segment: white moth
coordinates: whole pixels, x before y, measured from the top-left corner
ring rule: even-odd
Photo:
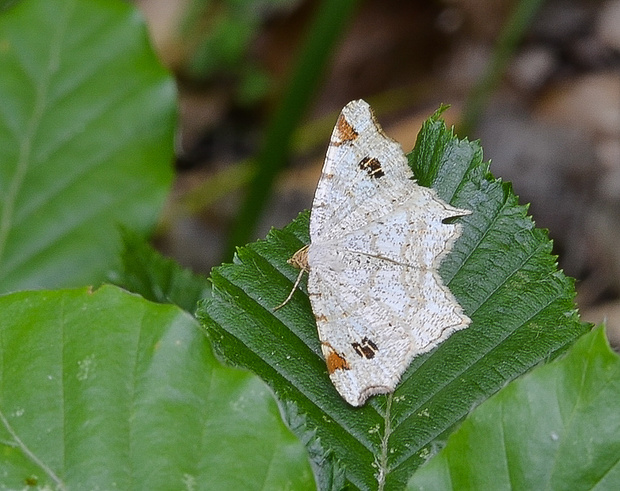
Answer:
[[[414,357],[432,349],[456,331],[467,327],[471,322],[438,274],[440,263],[461,233],[460,225],[443,223],[444,219],[466,215],[471,211],[453,207],[441,200],[434,190],[416,184],[406,158],[399,144],[386,136],[377,122],[369,105],[362,99],[345,105],[333,131],[321,177],[316,190],[310,217],[310,245],[297,252],[290,262],[308,272],[308,290],[329,375],[336,389],[349,404],[360,407],[371,395],[393,392],[401,377]]]

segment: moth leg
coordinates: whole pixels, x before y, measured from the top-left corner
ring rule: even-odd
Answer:
[[[273,309],[274,312],[278,310],[287,304],[291,299],[294,293],[298,287],[304,272],[309,272],[307,258],[308,244],[295,253],[287,262],[293,266],[300,269],[298,276],[287,298],[279,305]]]
[[[293,286],[289,294],[285,300],[279,305],[274,308],[273,309],[274,312],[285,306],[291,299],[294,293],[298,287],[302,277],[305,271],[304,269],[301,269]]]

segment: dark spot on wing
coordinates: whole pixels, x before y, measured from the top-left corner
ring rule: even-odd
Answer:
[[[369,157],[367,156],[362,159],[358,164],[360,169],[364,170],[368,173],[370,177],[377,178],[383,177],[385,175],[382,169],[381,164],[378,159]]]
[[[352,347],[358,355],[367,359],[372,359],[375,355],[378,350],[377,345],[371,340],[367,337],[364,337],[360,343],[352,343]]]

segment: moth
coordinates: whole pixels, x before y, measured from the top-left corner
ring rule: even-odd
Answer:
[[[308,291],[329,376],[340,395],[352,406],[362,406],[371,395],[392,393],[414,357],[432,349],[455,332],[468,326],[471,322],[438,273],[439,265],[462,232],[460,223],[444,223],[445,219],[469,215],[471,211],[454,207],[440,199],[435,191],[417,184],[400,145],[385,135],[368,104],[362,100],[355,100],[344,107],[333,130],[321,176],[315,194],[310,217],[310,244],[297,252],[289,262],[308,274]]]

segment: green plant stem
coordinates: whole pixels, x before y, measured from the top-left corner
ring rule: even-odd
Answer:
[[[267,128],[263,145],[256,158],[257,171],[251,182],[238,216],[230,235],[226,253],[227,258],[232,257],[235,247],[247,243],[252,237],[256,223],[267,203],[275,180],[280,171],[285,167],[291,144],[292,137],[311,100],[329,60],[335,44],[359,0],[323,0],[320,4],[309,33],[301,49],[290,81]]]
[[[504,72],[524,34],[531,25],[531,20],[543,4],[545,0],[521,0],[518,4],[502,31],[493,52],[491,60],[481,78],[471,91],[465,103],[462,120],[458,130],[458,134],[470,134],[472,129],[476,124],[492,92],[499,83]]]

